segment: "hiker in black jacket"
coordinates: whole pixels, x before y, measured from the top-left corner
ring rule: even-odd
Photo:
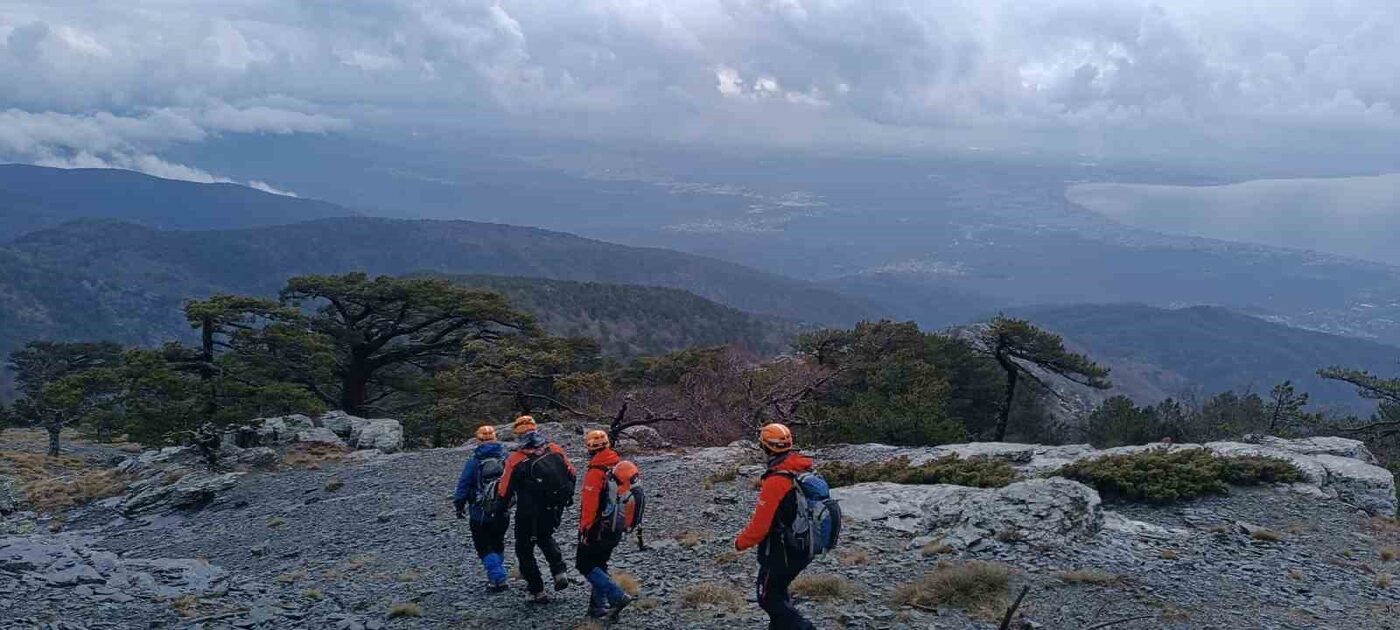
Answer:
[[[515,549],[521,574],[527,583],[527,600],[536,604],[548,601],[542,576],[534,554],[536,546],[543,553],[550,569],[556,590],[563,590],[569,585],[567,567],[553,535],[561,521],[563,509],[572,503],[576,472],[563,449],[538,432],[536,423],[531,416],[521,416],[514,422],[513,431],[521,443],[506,461],[504,474],[498,486],[499,495],[504,499],[516,497]]]

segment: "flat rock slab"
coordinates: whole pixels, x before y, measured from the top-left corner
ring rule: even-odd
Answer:
[[[996,489],[983,489],[941,484],[920,486],[885,483],[865,483],[833,490],[832,495],[840,500],[844,515],[853,519],[873,522],[901,531],[935,538],[954,548],[974,548],[1000,541],[1022,541],[1058,545],[1070,539],[1094,536],[1102,527],[1101,500],[1096,491],[1080,483],[1060,478],[1026,480]]]

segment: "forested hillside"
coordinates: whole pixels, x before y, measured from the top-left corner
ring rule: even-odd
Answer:
[[[102,339],[150,346],[192,334],[179,307],[184,300],[220,292],[241,292],[272,296],[288,276],[301,272],[368,269],[378,273],[404,273],[434,269],[486,271],[629,280],[694,285],[701,288],[732,282],[740,299],[780,308],[774,300],[785,297],[821,313],[823,292],[798,283],[754,272],[732,265],[663,251],[627,248],[543,231],[482,224],[380,221],[353,219],[248,231],[212,232],[161,232],[128,224],[91,220],[29,235],[0,250],[0,356],[33,339]],[[458,280],[503,291],[555,334],[584,335],[599,339],[607,356],[627,357],[675,350],[689,346],[734,343],[765,354],[781,350],[798,325],[771,317],[754,316],[678,289],[475,275]],[[832,294],[833,307],[840,309],[843,300]]]
[[[1138,391],[1124,391],[1142,401],[1143,393],[1181,397],[1183,385],[1208,393],[1229,390],[1267,392],[1273,385],[1289,379],[1312,396],[1313,403],[1359,405],[1353,388],[1315,376],[1319,368],[1335,365],[1353,366],[1384,375],[1400,374],[1400,348],[1364,340],[1289,327],[1218,307],[1167,309],[1138,305],[1118,304],[1114,305],[1079,305],[1015,309],[1009,311],[1065,336],[1086,351],[1114,368],[1115,384],[1137,383]]]
[[[274,194],[235,184],[207,184],[164,179],[130,171],[111,169],[63,169],[4,163],[0,168],[0,242],[37,230],[84,218],[115,219],[163,229],[210,229],[264,226],[357,214],[347,208],[323,201]]]
[[[696,346],[735,344],[761,354],[770,355],[785,351],[800,329],[797,324],[772,317],[755,316],[676,289],[590,282],[576,282],[505,276],[469,275],[448,277],[458,284],[497,291],[506,295],[514,306],[535,315],[546,330],[555,335],[591,337],[600,341],[604,355],[621,358],[662,354]]]

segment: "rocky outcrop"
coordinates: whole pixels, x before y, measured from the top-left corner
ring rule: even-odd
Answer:
[[[394,453],[403,449],[403,430],[401,425],[397,420],[387,419],[367,419],[353,426],[348,443],[356,449],[376,449],[384,453]]]
[[[226,591],[226,571],[200,560],[182,559],[124,559],[113,553],[91,549],[77,539],[29,536],[23,537],[0,538],[0,571],[22,579],[58,588],[81,589],[83,595],[110,603],[123,603],[131,601],[134,595],[174,598],[186,595],[219,595]]]
[[[347,445],[339,436],[330,429],[325,427],[313,427],[313,428],[301,431],[296,435],[296,441],[306,443],[320,443],[344,449]]]
[[[1099,449],[1084,444],[1053,446],[1007,443],[977,443],[911,448],[871,444],[837,446],[818,450],[818,458],[863,463],[905,457],[914,465],[951,455],[967,458],[993,458],[1008,461],[1024,478],[1046,475],[1072,462],[1106,456],[1131,454],[1152,450],[1174,451],[1204,448],[1223,456],[1249,455],[1271,457],[1290,461],[1302,474],[1308,487],[1299,489],[1341,500],[1375,515],[1393,515],[1396,511],[1395,480],[1390,472],[1374,464],[1375,458],[1361,441],[1336,437],[1321,437],[1292,440],[1269,437],[1251,437],[1248,442],[1214,442],[1203,444],[1179,444],[1163,443]]]
[[[169,512],[174,510],[196,508],[211,502],[219,493],[231,488],[244,473],[238,472],[214,473],[200,471],[188,473],[173,482],[156,474],[133,483],[126,493],[114,501],[112,507],[129,516],[144,514]]]
[[[384,453],[394,453],[402,450],[404,445],[402,424],[397,420],[384,418],[368,419],[350,415],[340,411],[331,411],[318,418],[319,427],[327,430],[343,440],[344,444],[356,449],[377,449]],[[315,435],[325,436],[321,433]]]
[[[877,523],[930,540],[937,540],[956,549],[974,549],[1006,541],[1024,541],[1039,544],[1062,544],[1067,540],[1095,535],[1102,526],[1101,501],[1097,492],[1079,483],[1060,478],[1024,480],[998,489],[984,489],[939,484],[921,486],[884,483],[865,483],[833,490],[833,496],[841,501],[843,513],[849,518]]]

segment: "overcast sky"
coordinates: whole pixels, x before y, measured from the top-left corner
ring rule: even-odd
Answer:
[[[162,149],[234,133],[337,133],[379,127],[456,125],[543,136],[582,134],[626,140],[869,147],[897,150],[934,146],[986,146],[998,151],[1048,147],[1092,155],[1107,146],[1204,137],[1226,144],[1275,143],[1292,136],[1400,138],[1400,2],[1393,0],[614,0],[125,0],[0,0],[0,160],[123,166],[192,180],[218,177],[162,158]],[[1289,146],[1303,156],[1310,149],[1302,140]]]

